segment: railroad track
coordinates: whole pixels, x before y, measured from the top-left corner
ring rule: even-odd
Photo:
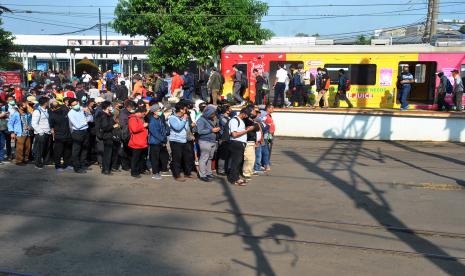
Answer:
[[[325,220],[309,218],[305,218],[278,216],[262,214],[242,212],[240,213],[231,211],[193,208],[181,207],[164,205],[150,204],[144,204],[127,202],[96,199],[82,198],[65,196],[45,195],[36,193],[12,191],[0,191],[0,197],[23,198],[34,198],[55,201],[65,201],[89,203],[94,204],[132,207],[141,208],[149,208],[185,212],[203,213],[251,217],[276,220],[276,221],[291,222],[300,222],[302,223],[334,225],[344,227],[353,227],[365,229],[383,230],[389,232],[397,232],[415,235],[442,237],[456,239],[461,239],[465,240],[465,233],[458,233],[439,231],[400,227],[383,224],[378,225],[357,223],[338,221]]]

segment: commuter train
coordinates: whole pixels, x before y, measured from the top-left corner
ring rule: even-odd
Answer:
[[[344,69],[351,82],[351,89],[346,93],[349,99],[355,107],[366,108],[397,108],[397,77],[401,72],[403,65],[408,65],[415,79],[415,83],[409,96],[410,108],[417,109],[437,109],[437,87],[440,81],[435,72],[442,71],[452,80],[451,71],[457,68],[465,77],[465,47],[439,47],[428,45],[384,45],[380,46],[362,45],[319,45],[315,46],[279,45],[234,45],[223,48],[221,55],[222,72],[225,77],[224,90],[225,94],[232,92],[232,85],[233,65],[237,64],[240,70],[246,75],[249,82],[249,86],[245,93],[253,101],[255,96],[255,78],[252,73],[255,68],[269,75],[270,88],[274,83],[278,64],[285,65],[287,70],[291,67],[297,68],[299,64],[303,65],[305,70],[315,75],[318,67],[326,68],[330,76],[332,85],[330,92],[330,106],[337,88],[337,73],[339,69]],[[341,107],[345,107],[346,103],[341,103]],[[315,86],[311,89],[315,92]]]

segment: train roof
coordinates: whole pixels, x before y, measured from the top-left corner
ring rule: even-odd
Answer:
[[[223,50],[224,53],[303,53],[465,53],[465,46],[448,46],[440,47],[427,44],[411,44],[407,45],[307,45],[236,45],[226,46]]]

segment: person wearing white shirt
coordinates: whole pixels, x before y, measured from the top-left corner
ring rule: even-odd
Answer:
[[[240,186],[246,186],[246,181],[240,178],[239,174],[244,157],[244,153],[245,147],[247,143],[247,133],[255,130],[253,126],[251,126],[246,128],[243,119],[247,118],[250,114],[249,109],[243,108],[240,112],[240,114],[230,120],[228,124],[229,128],[230,136],[230,142],[228,148],[230,156],[230,169],[227,176],[229,183]]]
[[[274,96],[273,105],[277,107],[282,107],[284,103],[284,93],[286,86],[286,82],[288,79],[288,74],[281,64],[278,64],[278,70],[276,74],[276,79],[274,87]]]
[[[92,76],[85,71],[83,71],[83,73],[81,77],[82,81],[85,85],[86,89],[88,89],[90,81],[92,80]]]
[[[44,166],[44,161],[49,151],[50,145],[50,137],[51,131],[49,123],[49,114],[47,108],[48,108],[49,98],[45,97],[41,97],[39,100],[39,104],[38,108],[33,111],[32,116],[31,124],[35,134],[34,139],[34,147],[33,145],[35,165],[37,169],[42,169]]]
[[[100,96],[100,92],[96,87],[95,83],[92,83],[91,85],[91,89],[89,89],[89,97],[90,99],[94,99]]]
[[[72,108],[68,114],[68,117],[71,130],[71,136],[73,141],[72,156],[72,160],[74,171],[77,173],[85,173],[85,160],[86,160],[89,142],[88,123],[93,121],[92,115],[88,112],[87,108],[81,108],[78,100],[75,99],[70,102],[71,109]]]

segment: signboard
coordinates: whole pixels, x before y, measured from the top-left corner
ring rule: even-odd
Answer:
[[[122,47],[127,46],[143,46],[148,45],[148,41],[142,40],[106,40],[108,41],[102,40],[102,44],[105,46],[118,46]],[[90,39],[69,39],[68,42],[68,46],[100,46],[100,40]]]
[[[121,68],[120,64],[113,64],[113,68],[112,69],[114,72],[121,73],[121,69],[120,66]]]
[[[36,62],[36,70],[42,71],[46,72],[44,71],[48,71],[48,62]]]
[[[5,72],[0,72],[0,83],[9,85],[13,84],[16,85],[20,85],[21,83],[21,74],[20,72],[12,71],[3,71]]]
[[[381,68],[380,71],[380,86],[392,86],[393,70],[392,68]]]

